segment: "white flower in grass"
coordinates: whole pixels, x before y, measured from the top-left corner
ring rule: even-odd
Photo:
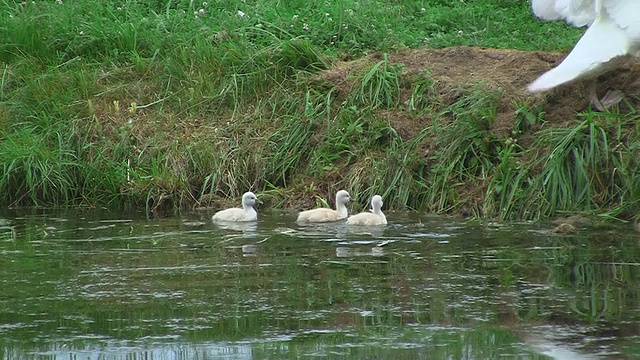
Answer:
[[[202,3],[202,7],[205,8],[209,7],[208,6],[208,1],[207,3],[206,1]]]
[[[56,3],[60,5],[63,5],[63,1],[61,0],[56,0]]]
[[[304,22],[302,29],[305,31],[309,31],[309,24],[305,23]]]
[[[206,13],[205,9],[201,8],[196,12],[194,12],[194,15],[197,17],[201,17],[205,15]]]
[[[424,7],[420,9],[421,14],[422,13],[425,13],[426,11],[426,10]]]
[[[458,36],[462,36],[463,35],[463,31],[461,30],[460,29],[457,33]]]
[[[292,17],[292,21],[297,21],[299,19],[299,15],[295,14],[297,15],[295,15]]]
[[[246,15],[247,14],[240,10],[237,11],[237,16],[241,18],[244,18]]]

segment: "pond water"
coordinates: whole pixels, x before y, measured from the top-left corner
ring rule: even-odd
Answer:
[[[258,359],[271,358],[524,359],[640,359],[640,237],[629,224],[580,227],[577,236],[552,235],[550,224],[501,224],[399,212],[386,214],[391,225],[375,228],[355,228],[341,224],[298,226],[293,213],[262,211],[256,225],[221,227],[210,222],[211,212],[190,212],[153,219],[139,213],[110,212],[105,210],[1,210],[0,215],[0,356],[6,359]]]

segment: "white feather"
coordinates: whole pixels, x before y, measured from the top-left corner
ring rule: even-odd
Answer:
[[[568,82],[580,79],[592,78],[617,67],[626,55],[640,56],[640,0],[532,0],[532,8],[535,15],[546,20],[563,19],[569,23],[578,26],[589,25],[588,29],[570,53],[560,65],[544,74],[528,86],[528,90],[532,92],[542,92]]]
[[[595,20],[596,16],[595,5],[594,0],[532,0],[532,8],[535,15],[540,18],[546,20],[564,20],[573,25],[579,27],[591,24]]]

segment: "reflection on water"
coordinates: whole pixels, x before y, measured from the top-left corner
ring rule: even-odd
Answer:
[[[108,341],[108,346],[100,345],[96,342],[90,344],[86,347],[76,349],[65,346],[58,348],[31,351],[29,355],[35,358],[68,359],[72,353],[73,358],[93,360],[104,359],[170,359],[174,360],[201,359],[253,359],[251,345],[211,344],[201,344],[196,347],[190,345],[157,343],[147,347],[143,346],[138,347]],[[12,354],[6,349],[4,359],[23,358],[25,354],[19,353]]]
[[[336,257],[344,258],[358,256],[381,256],[385,254],[381,246],[374,246],[367,248],[359,248],[341,247],[339,246],[335,248],[336,252]]]
[[[343,223],[298,225],[290,214],[262,212],[257,224],[213,224],[208,213],[195,212],[173,217],[148,219],[138,214],[122,214],[103,211],[41,210],[0,212],[0,292],[0,345],[5,359],[43,358],[52,359],[200,359],[329,358],[487,359],[491,358],[556,359],[628,359],[640,354],[640,290],[637,285],[640,254],[637,235],[626,228],[581,228],[576,236],[554,236],[546,225],[481,223],[407,213],[389,213],[389,226],[367,228],[347,226]]]
[[[229,230],[233,230],[241,232],[248,234],[256,233],[258,229],[257,222],[231,222],[217,221],[213,225],[221,229]]]

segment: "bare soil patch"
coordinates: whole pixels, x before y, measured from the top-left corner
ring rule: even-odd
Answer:
[[[591,81],[584,81],[565,85],[541,95],[531,95],[526,90],[526,85],[558,64],[564,57],[564,53],[461,47],[454,47],[442,49],[405,49],[388,55],[390,63],[403,63],[405,74],[414,75],[424,70],[431,69],[431,75],[436,84],[436,91],[446,104],[451,103],[458,98],[460,89],[475,83],[484,83],[488,90],[503,89],[504,93],[500,100],[498,112],[492,130],[499,136],[509,136],[514,123],[516,109],[514,101],[543,107],[546,121],[558,126],[563,126],[576,118],[576,114],[589,108],[588,92]],[[600,96],[612,89],[621,90],[631,105],[637,109],[640,104],[640,60],[630,59],[622,67],[598,78],[597,90]],[[353,76],[371,63],[382,60],[382,53],[374,53],[368,57],[352,61],[335,63],[333,67],[322,74],[323,79],[335,85],[339,94],[347,94],[353,90]],[[385,110],[382,115],[402,134],[410,135],[416,133],[426,124],[394,110]]]

